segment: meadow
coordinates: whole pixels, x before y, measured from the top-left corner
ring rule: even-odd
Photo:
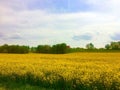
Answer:
[[[120,90],[120,53],[71,53],[69,54],[0,54],[0,90]]]

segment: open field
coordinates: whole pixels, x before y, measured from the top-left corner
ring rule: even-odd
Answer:
[[[73,53],[69,54],[63,54],[59,55],[51,54],[0,54],[0,90],[55,90],[104,90],[120,90],[120,53]],[[19,84],[18,86],[16,85]],[[42,87],[41,89],[39,88]]]

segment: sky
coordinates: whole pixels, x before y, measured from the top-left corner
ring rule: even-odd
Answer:
[[[66,43],[72,47],[85,47],[85,45],[92,42],[95,46],[96,47],[104,47],[104,46],[112,41],[120,41],[120,0],[0,0],[0,45],[2,45],[6,43],[9,44],[29,45],[30,46],[44,45],[46,44],[51,45],[59,43]]]

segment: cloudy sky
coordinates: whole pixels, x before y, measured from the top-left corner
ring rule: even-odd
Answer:
[[[7,43],[8,44],[16,44],[25,45],[36,46],[40,44],[47,44],[51,45],[64,42],[68,44],[73,47],[83,47],[88,43],[92,42],[96,47],[104,47],[104,45],[111,42],[112,41],[119,41],[120,39],[120,0],[0,0],[0,45]]]

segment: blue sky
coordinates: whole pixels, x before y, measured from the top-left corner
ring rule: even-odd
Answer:
[[[6,43],[9,44],[15,44],[26,45],[35,46],[41,44],[48,44],[53,45],[53,44],[65,42],[73,47],[83,47],[88,43],[92,42],[96,47],[104,47],[104,45],[111,42],[112,41],[119,41],[120,39],[120,10],[119,12],[120,5],[120,1],[118,0],[21,0],[0,0],[0,43],[1,45]]]
[[[28,9],[34,9],[32,10],[39,9],[43,9],[47,10],[51,12],[58,13],[70,13],[82,11],[90,10],[91,9],[91,5],[90,7],[87,3],[83,2],[83,0],[36,0],[33,2],[28,4]]]

